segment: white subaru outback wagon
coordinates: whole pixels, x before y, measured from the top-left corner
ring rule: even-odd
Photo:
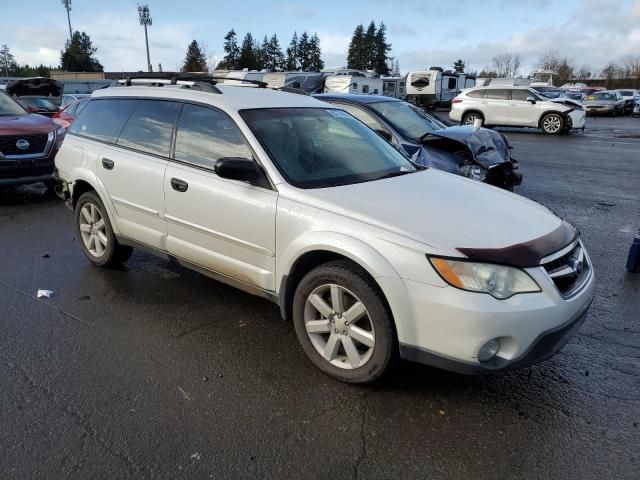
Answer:
[[[292,320],[303,351],[318,368],[343,381],[363,384],[379,377],[396,356],[463,373],[489,373],[542,361],[557,352],[582,325],[594,291],[592,264],[576,230],[542,206],[512,193],[443,172],[414,165],[375,132],[341,109],[304,95],[272,90],[173,80],[172,84],[126,85],[97,91],[72,126],[56,159],[59,192],[74,211],[79,243],[89,261],[103,267],[128,260],[134,247],[149,251],[279,304],[284,318]]]

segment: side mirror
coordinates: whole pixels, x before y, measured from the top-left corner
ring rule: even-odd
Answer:
[[[536,101],[534,97],[530,96],[526,99],[529,103],[536,104]]]
[[[393,141],[392,140],[392,135],[388,131],[380,129],[375,129],[375,132],[384,139],[389,142]]]
[[[217,160],[214,167],[214,171],[219,177],[224,178],[249,182],[250,183],[254,183],[258,176],[258,169],[254,161],[246,158],[236,157],[224,157]]]

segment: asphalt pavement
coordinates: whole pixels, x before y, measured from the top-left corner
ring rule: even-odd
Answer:
[[[640,227],[640,118],[590,119],[586,132],[551,138],[533,130],[506,130],[525,180],[516,192],[542,203],[579,228],[596,267],[596,296],[582,331],[554,359],[524,370],[482,377],[467,377],[404,362],[382,384],[366,387],[349,386],[330,379],[312,366],[298,347],[292,324],[282,321],[276,306],[139,251],[122,270],[92,268],[83,256],[74,234],[72,213],[38,186],[0,191],[0,479],[251,478],[414,479],[640,479],[640,275],[627,274],[623,268],[633,235]],[[38,288],[55,291],[54,298],[36,299]]]

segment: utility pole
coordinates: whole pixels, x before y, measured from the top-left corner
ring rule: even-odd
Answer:
[[[72,31],[70,19],[71,4],[71,0],[62,0],[62,4],[63,4],[67,12],[68,21],[69,35],[69,41],[71,42],[73,36]]]
[[[138,4],[138,8],[139,18],[140,25],[144,26],[147,58],[147,62],[148,72],[152,72],[153,70],[150,59],[149,48],[148,40],[147,27],[152,25],[152,19],[150,15],[149,8],[147,4],[143,5]]]

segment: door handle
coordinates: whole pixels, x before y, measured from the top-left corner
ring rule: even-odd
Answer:
[[[106,158],[102,158],[102,165],[105,169],[110,170],[112,170],[113,169],[115,164],[113,160]]]
[[[171,178],[171,185],[173,189],[177,191],[182,193],[187,191],[188,189],[188,183],[180,179],[175,178]]]

